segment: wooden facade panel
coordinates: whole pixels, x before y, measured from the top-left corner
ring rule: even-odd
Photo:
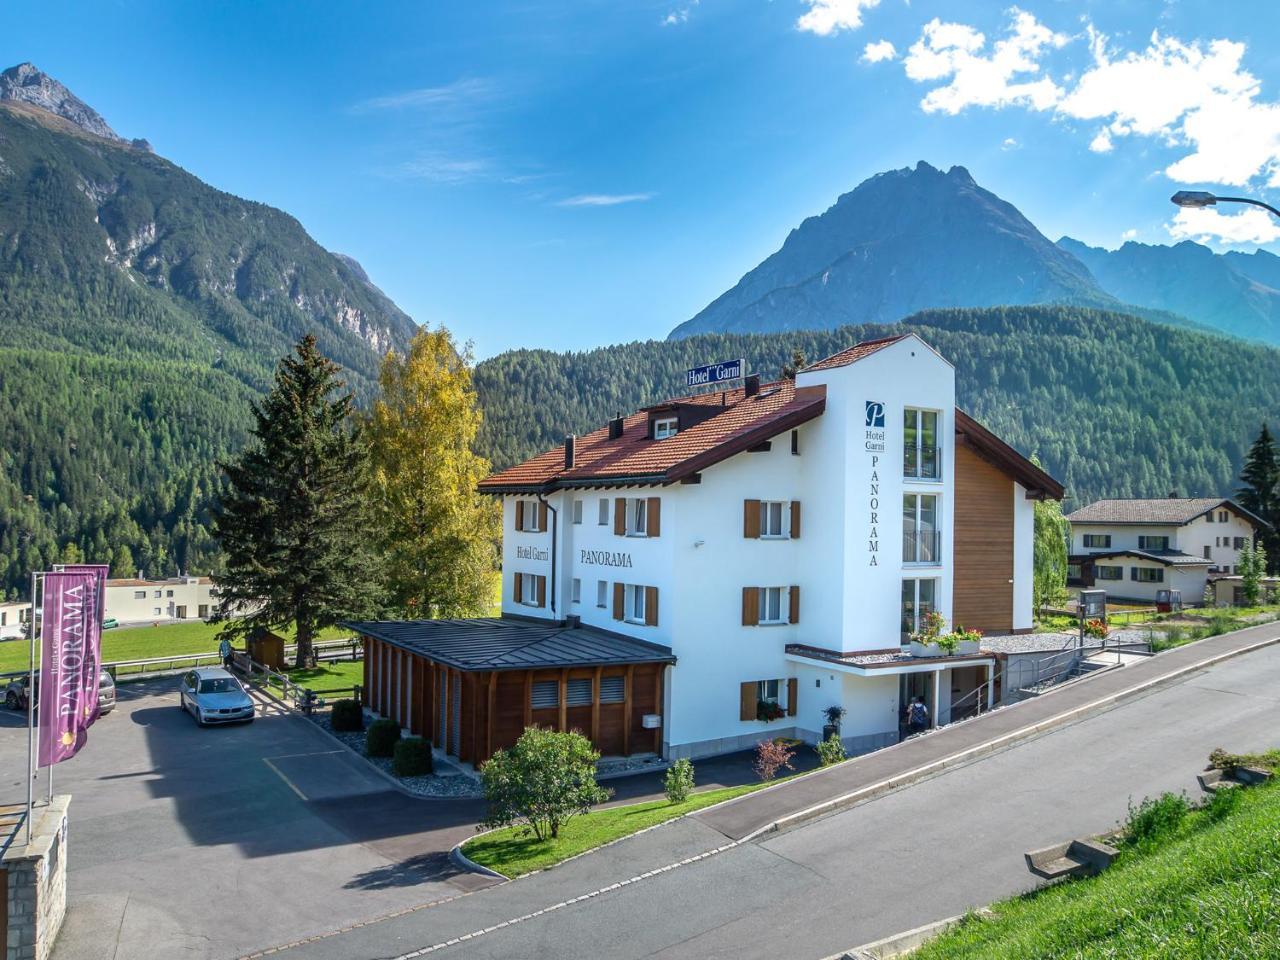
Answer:
[[[954,568],[953,621],[955,625],[990,632],[1009,632],[1013,626],[1013,599],[1014,485],[1011,478],[963,445],[958,445],[955,456],[955,497],[957,508],[954,520]]]

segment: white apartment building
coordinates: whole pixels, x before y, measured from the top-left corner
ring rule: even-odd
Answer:
[[[105,590],[104,618],[117,620],[120,624],[176,620],[205,620],[213,616],[217,608],[217,590],[209,577],[182,576],[158,580],[136,579],[107,579]]]
[[[27,636],[31,608],[29,601],[7,601],[0,603],[0,640]]]
[[[1217,498],[1098,500],[1068,515],[1071,531],[1069,583],[1106,590],[1110,597],[1153,603],[1161,590],[1180,590],[1184,605],[1199,605],[1203,600],[1206,584],[1217,575],[1226,576],[1239,573],[1239,552],[1266,523],[1230,499]]]
[[[502,621],[352,623],[367,638],[369,703],[469,760],[482,760],[533,722],[583,730],[605,753],[653,749],[669,757],[708,755],[750,747],[766,736],[790,735],[812,742],[820,736],[826,707],[843,707],[842,736],[851,750],[873,749],[899,740],[905,702],[920,695],[936,719],[974,710],[996,661],[980,649],[947,656],[911,656],[905,642],[928,610],[940,611],[947,624],[1004,633],[1030,629],[1034,498],[1062,498],[1062,486],[955,407],[954,368],[914,333],[857,345],[800,371],[796,379],[680,398],[633,413],[484,481],[480,490],[503,497]]]

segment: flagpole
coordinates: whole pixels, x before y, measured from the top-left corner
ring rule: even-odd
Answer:
[[[36,596],[37,574],[34,570],[31,576],[31,606],[29,620],[30,643],[29,648],[29,670],[27,691],[28,705],[28,791],[26,817],[27,845],[32,843],[32,822],[34,799],[35,769],[34,737],[35,669],[36,619]]]

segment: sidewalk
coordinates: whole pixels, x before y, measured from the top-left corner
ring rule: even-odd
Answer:
[[[1091,713],[1205,665],[1245,651],[1257,645],[1280,641],[1280,623],[1273,622],[1192,643],[1079,681],[1022,702],[867,755],[834,767],[708,809],[691,816],[734,841],[849,806],[876,793],[896,787]]]

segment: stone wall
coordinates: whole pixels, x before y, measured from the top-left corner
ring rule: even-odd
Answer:
[[[7,904],[8,922],[5,960],[46,960],[52,953],[54,942],[62,924],[66,905],[67,814],[71,796],[56,796],[50,805],[35,808],[32,841],[27,845],[25,826],[21,826],[0,861],[0,869],[7,871]]]

